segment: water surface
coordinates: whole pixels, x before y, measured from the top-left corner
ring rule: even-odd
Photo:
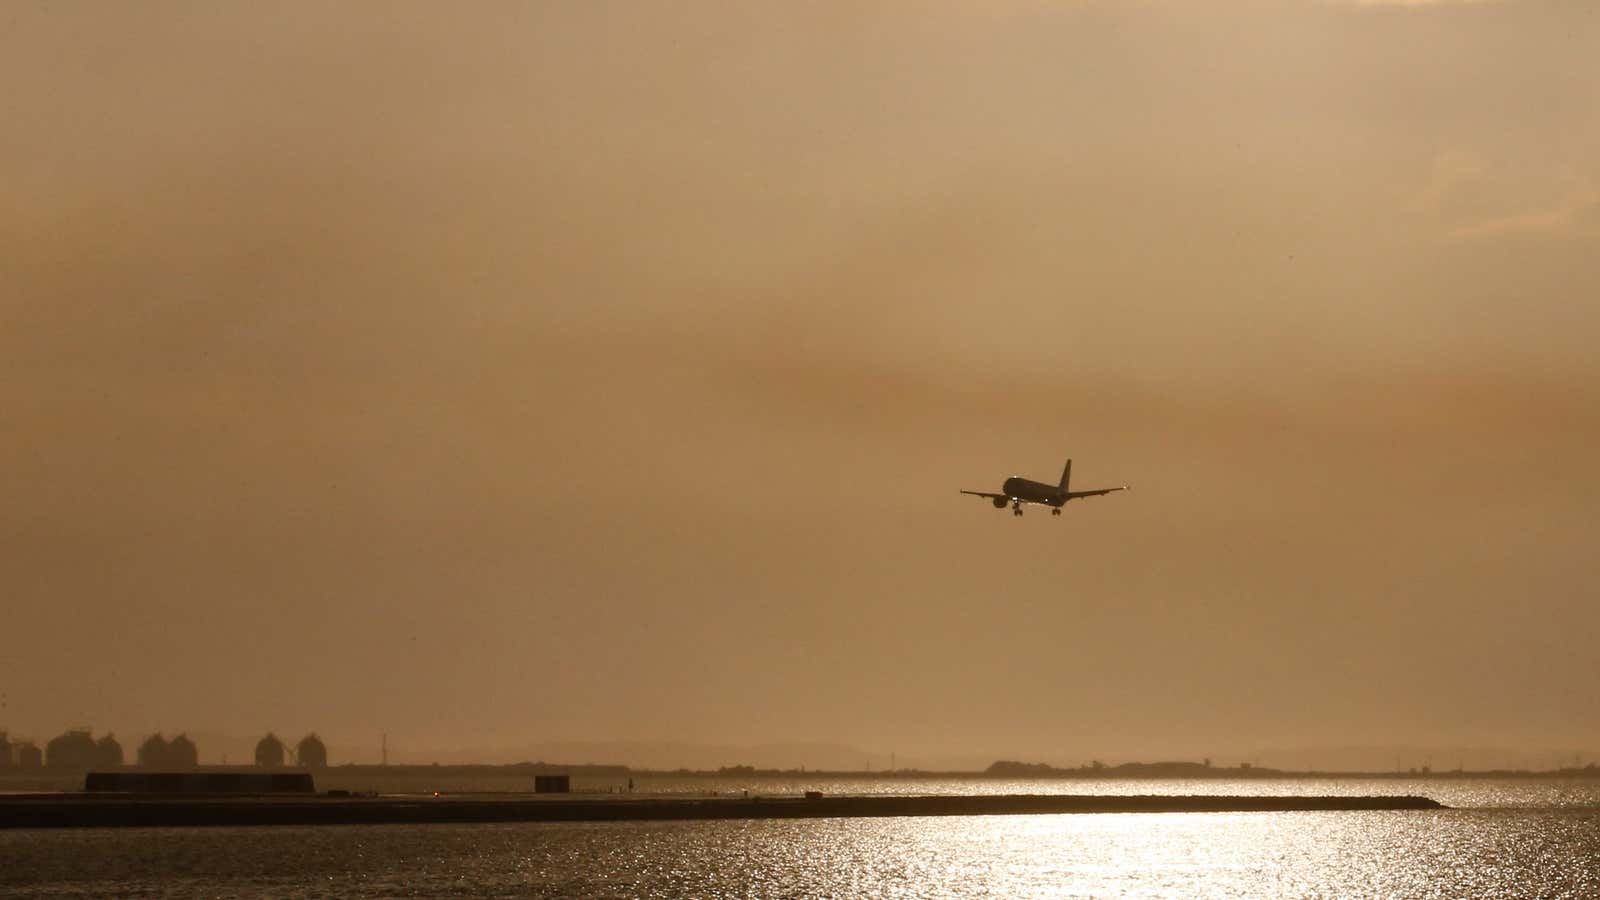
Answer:
[[[969,778],[956,784],[932,783],[930,790],[1102,793],[1424,793],[1460,808],[1432,811],[1052,815],[867,819],[149,829],[21,830],[0,833],[0,896],[233,896],[296,897],[362,896],[710,897],[882,896],[889,897],[1600,897],[1600,793],[1593,781],[1429,781],[1423,791],[1411,782],[1380,780],[1384,792],[1361,780],[1213,782],[997,782]],[[908,792],[902,778],[872,783],[857,793]],[[793,788],[791,783],[756,783],[755,788]]]

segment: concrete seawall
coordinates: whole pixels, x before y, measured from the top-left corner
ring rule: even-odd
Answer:
[[[422,797],[221,797],[58,794],[0,797],[0,828],[124,827],[511,822],[577,822],[658,820],[1000,815],[1088,813],[1338,811],[1443,809],[1432,799],[1414,796],[1316,797],[1288,796],[1101,796],[1073,795],[901,796],[840,796],[817,798],[748,798],[726,799],[642,798],[540,799],[522,795]]]

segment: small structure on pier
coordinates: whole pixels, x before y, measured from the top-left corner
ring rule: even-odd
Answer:
[[[543,774],[534,776],[534,793],[570,793],[570,774]]]

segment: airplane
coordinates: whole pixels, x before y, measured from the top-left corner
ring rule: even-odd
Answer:
[[[1103,495],[1128,489],[1127,485],[1112,488],[1077,491],[1069,490],[1072,462],[1068,459],[1058,487],[1015,476],[1006,479],[998,493],[964,490],[959,493],[989,498],[996,509],[1001,509],[1010,503],[1015,517],[1023,514],[1022,503],[1048,505],[1053,516],[1061,516],[1061,507],[1070,500]]]

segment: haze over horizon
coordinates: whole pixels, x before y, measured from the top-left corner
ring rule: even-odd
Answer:
[[[1594,602],[1595,447],[1600,446],[1600,7],[1574,2],[1049,2],[762,6],[517,3],[321,5],[2,3],[0,26],[0,458],[0,729],[45,739],[67,728],[325,736],[333,746],[495,749],[544,743],[843,744],[939,767],[944,759],[1245,758],[1263,748],[1388,746],[1600,749],[1600,606]],[[956,490],[995,490],[1007,474],[1053,481],[1070,455],[1075,486],[1134,489],[1016,518]]]

